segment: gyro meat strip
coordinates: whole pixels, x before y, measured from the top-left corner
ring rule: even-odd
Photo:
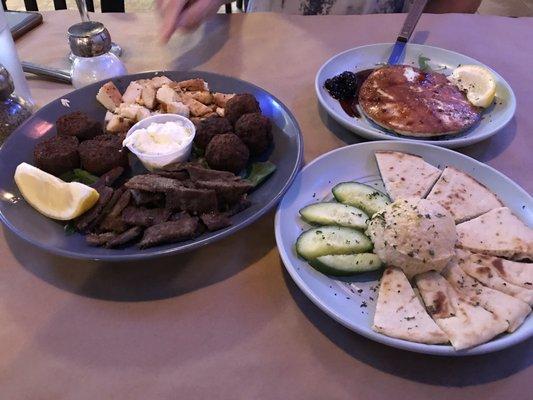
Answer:
[[[208,84],[204,80],[199,78],[194,78],[196,79],[191,79],[178,82],[177,83],[177,87],[185,91],[209,91]]]
[[[194,219],[190,218],[188,219],[183,219],[179,221],[172,221],[164,222],[160,224],[151,226],[145,230],[143,237],[138,246],[142,249],[166,243],[173,243],[188,240],[194,238],[196,234],[198,226],[198,222]]]
[[[466,349],[486,342],[508,329],[509,324],[488,311],[478,304],[473,304],[461,297],[445,278],[436,272],[432,271],[415,276],[416,283],[428,311],[437,324],[447,335],[455,350]]]
[[[469,301],[473,304],[480,304],[483,308],[492,313],[497,317],[507,322],[508,325],[507,332],[513,332],[520,326],[531,311],[531,307],[523,301],[499,291],[487,287],[483,285],[478,281],[471,277],[454,261],[448,265],[442,274],[455,289]]]
[[[134,202],[137,206],[148,205],[158,206],[159,205],[164,205],[165,197],[163,193],[159,193],[149,192],[141,190],[137,190],[131,189],[131,194]]]
[[[98,188],[103,186],[107,186],[112,187],[114,184],[120,177],[123,173],[124,172],[124,168],[120,166],[119,166],[112,169],[101,176],[92,186],[94,188]]]
[[[216,231],[232,225],[230,218],[226,215],[222,213],[216,212],[212,212],[208,213],[204,213],[199,217],[206,226],[209,231]]]
[[[97,247],[106,245],[106,243],[113,239],[117,236],[117,234],[112,232],[104,232],[106,233],[97,234],[91,233],[85,236],[85,238],[88,245]]]
[[[109,187],[105,186],[97,189],[100,196],[96,204],[89,210],[78,218],[75,223],[77,231],[86,232],[89,227],[101,214],[105,205],[110,201],[113,195],[113,189]]]
[[[461,223],[456,226],[458,237],[458,246],[464,249],[479,253],[509,258],[516,260],[533,260],[533,230],[526,225],[512,213],[510,209],[506,207],[500,207],[492,210],[474,219]]]
[[[245,194],[233,205],[224,213],[228,216],[232,216],[239,213],[244,210],[251,206],[251,201],[248,199],[246,194]]]
[[[114,207],[118,201],[122,196],[126,189],[123,187],[116,189],[113,193],[111,198],[103,208],[99,216],[89,225],[88,230],[93,230],[98,225],[107,217]]]
[[[166,208],[173,210],[177,210],[186,211],[195,214],[199,214],[217,210],[218,208],[217,196],[214,190],[197,189],[182,187],[181,187],[167,191],[166,196]]]
[[[130,202],[132,196],[130,190],[125,190],[117,201],[114,205],[111,210],[106,216],[100,225],[100,229],[112,231],[117,232],[122,232],[126,230],[128,226],[126,224],[120,217],[120,215]]]
[[[399,268],[389,267],[384,272],[380,284],[376,309],[373,321],[372,329],[387,336],[420,343],[433,344],[446,343],[449,341],[447,336],[436,324],[427,313],[424,306],[414,291],[404,273]]]
[[[114,248],[128,243],[136,239],[141,235],[143,231],[141,227],[136,226],[131,228],[124,232],[118,235],[114,238],[107,242],[106,247],[109,248]]]
[[[185,171],[174,171],[159,170],[152,172],[155,174],[164,177],[174,179],[179,181],[183,181],[189,179],[189,174]]]
[[[194,182],[199,181],[226,180],[227,181],[236,181],[241,178],[231,172],[225,171],[221,171],[210,169],[205,168],[195,165],[191,165],[185,168],[190,175],[190,179]]]
[[[457,250],[458,262],[459,266],[469,275],[481,282],[486,286],[517,298],[533,306],[533,288],[531,289],[516,285],[503,279],[496,267],[489,263],[485,256],[468,252],[467,251]]]
[[[201,223],[200,218],[196,216],[192,216],[188,213],[184,211],[182,212],[175,213],[170,217],[170,221],[179,221],[183,223],[196,223],[197,225],[197,229],[195,233],[195,237],[196,237],[204,233],[206,229],[205,224]],[[188,220],[192,219],[195,222],[188,221]]]
[[[464,172],[448,166],[444,170],[442,174],[433,187],[427,197],[428,200],[436,201],[451,213],[456,223],[459,223],[474,218],[491,210],[502,206],[500,200],[488,189],[469,175]]]
[[[254,187],[248,182],[243,180],[237,181],[231,181],[218,180],[214,181],[200,181],[194,182],[198,188],[214,190],[217,194],[217,197],[220,204],[228,204],[230,205],[238,202],[242,195],[249,191]]]
[[[167,221],[170,217],[172,213],[169,209],[159,208],[150,209],[143,207],[129,206],[123,210],[122,215],[122,220],[126,223],[130,225],[134,225],[143,227],[147,227],[161,223]]]
[[[131,178],[125,185],[127,188],[141,190],[151,192],[164,192],[180,188],[182,186],[180,182],[176,180],[152,174],[145,174],[143,175],[137,175]]]
[[[422,157],[405,153],[393,151],[376,151],[375,156],[379,168],[380,174],[383,179],[386,190],[390,197],[393,201],[399,198],[407,198],[411,197],[424,198],[428,193],[441,174],[442,171],[425,161]]]

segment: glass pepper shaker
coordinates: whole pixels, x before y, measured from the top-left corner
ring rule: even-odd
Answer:
[[[25,100],[14,94],[14,84],[10,74],[5,67],[0,64],[0,146],[4,142],[11,133],[28,118],[29,118],[32,112],[30,106]]]
[[[72,83],[75,88],[79,88],[98,81],[115,77],[127,74],[127,70],[122,62],[117,56],[110,52],[111,48],[111,37],[109,32],[102,23],[94,21],[86,21],[71,26],[68,30],[68,37],[71,50],[76,57],[72,65]]]

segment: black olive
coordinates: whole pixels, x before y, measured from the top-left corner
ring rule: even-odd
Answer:
[[[355,97],[356,92],[357,88],[357,77],[355,73],[349,71],[345,71],[345,72],[326,80],[324,86],[329,93],[334,98],[338,100],[346,100]]]

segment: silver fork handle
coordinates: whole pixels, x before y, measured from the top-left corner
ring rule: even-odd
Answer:
[[[67,70],[58,69],[45,66],[24,61],[21,62],[23,71],[27,73],[31,73],[36,75],[57,81],[71,84],[72,82],[71,72]]]

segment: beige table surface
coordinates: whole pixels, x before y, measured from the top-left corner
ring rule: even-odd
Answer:
[[[120,265],[110,265],[73,261],[49,255],[18,240],[3,228],[0,238],[0,399],[381,399],[531,399],[533,376],[533,339],[496,354],[467,358],[437,358],[396,350],[362,338],[328,318],[301,293],[284,270],[274,243],[272,212],[252,226],[227,239],[193,253],[177,257]],[[248,80],[274,93],[293,111],[303,130],[306,162],[327,151],[360,140],[333,123],[319,109],[312,84],[318,67],[334,53],[359,45],[390,41],[400,28],[402,16],[294,17],[268,14],[221,16],[193,35],[176,38],[165,48],[156,43],[157,22],[152,14],[97,15],[109,27],[114,39],[126,49],[124,59],[130,72],[160,69],[199,69],[218,72]],[[497,136],[463,151],[499,169],[532,193],[533,105],[533,20],[459,15],[438,16],[424,15],[413,41],[444,47],[472,56],[501,72],[514,89],[519,103],[515,120]],[[65,30],[79,18],[73,11],[44,14],[44,24],[16,42],[22,59],[57,66],[66,66]],[[71,90],[69,86],[34,80],[30,84],[37,102],[43,104]]]

